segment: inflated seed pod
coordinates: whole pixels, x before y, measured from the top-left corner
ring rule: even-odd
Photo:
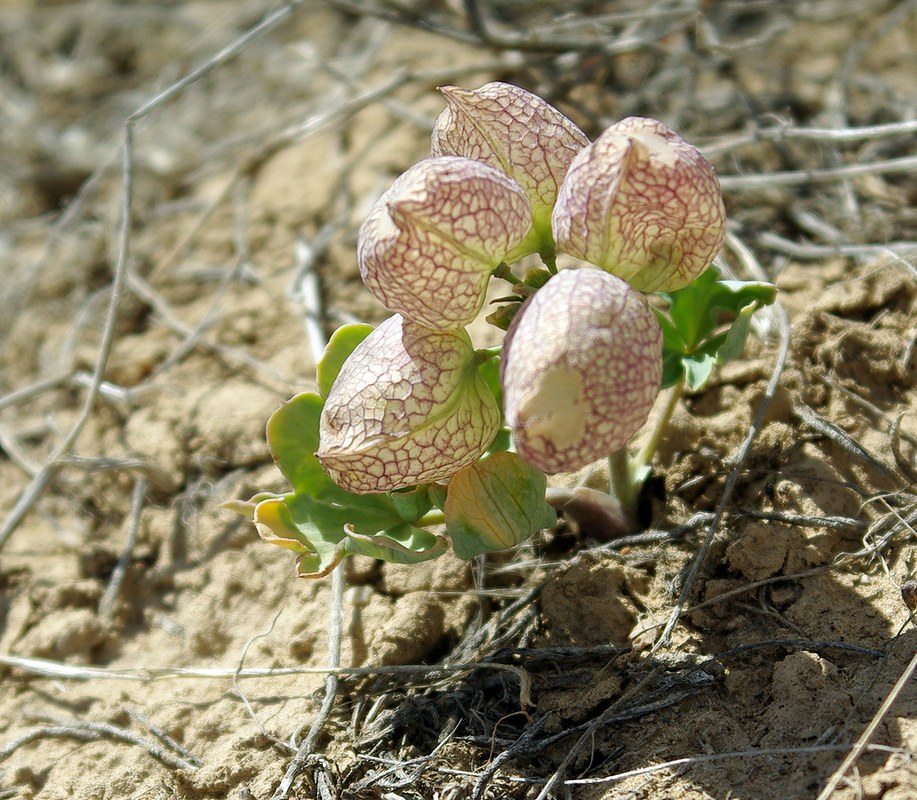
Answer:
[[[709,266],[724,241],[726,216],[721,192],[713,167],[698,150],[657,120],[630,116],[609,127],[597,140],[576,155],[562,184],[551,221],[558,250],[590,262],[623,279],[640,291],[673,291],[688,284]]]
[[[492,82],[472,91],[452,86],[441,87],[447,106],[435,122],[432,137],[432,154],[437,155],[460,155],[477,160],[502,170],[523,188],[532,205],[536,235],[535,250],[551,241],[550,218],[560,185],[573,158],[589,141],[585,134],[568,118],[540,97],[517,86],[501,82]]]
[[[374,205],[358,233],[358,261],[364,284],[387,308],[427,327],[443,330],[459,329],[475,319],[482,306],[491,272],[527,236],[532,224],[531,207],[521,188],[501,171],[467,158],[445,157],[422,160],[402,174]]]
[[[662,331],[645,298],[621,279],[595,268],[563,269],[525,303],[511,325],[504,344],[501,371],[506,421],[513,433],[518,453],[533,465],[548,473],[574,471],[622,448],[646,420],[660,388],[662,365]]]
[[[494,397],[477,371],[477,358],[466,331],[436,331],[408,321],[397,314],[384,321],[357,346],[345,362],[330,389],[320,418],[318,459],[338,486],[358,494],[390,491],[429,482],[443,481],[480,457],[493,440],[500,426],[500,412]]]

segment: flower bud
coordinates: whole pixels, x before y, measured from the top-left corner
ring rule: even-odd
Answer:
[[[448,86],[441,88],[448,106],[435,121],[432,138],[432,155],[452,154],[471,158],[502,170],[521,186],[532,205],[536,241],[528,251],[541,250],[546,243],[552,243],[550,220],[560,185],[573,158],[589,141],[583,132],[569,119],[541,98],[517,86],[500,82],[491,82],[474,91]]]
[[[560,191],[551,222],[559,250],[594,264],[623,279],[640,291],[673,291],[688,284],[709,266],[722,244],[725,233],[725,209],[715,170],[699,151],[661,123],[649,118],[627,117],[609,128],[593,143],[579,153],[573,161]]]
[[[512,547],[556,522],[556,512],[545,503],[546,476],[524,461],[517,453],[497,452],[458,471],[451,479],[444,508],[446,526],[456,554],[461,558],[468,559],[482,553]]]
[[[500,171],[471,159],[452,157],[425,159],[407,170],[375,204],[360,229],[358,237],[358,259],[364,284],[386,307],[430,328],[454,331],[475,319],[482,306],[491,272],[525,238],[531,227],[531,207],[520,187]]]
[[[493,440],[500,426],[500,412],[494,397],[477,371],[477,359],[466,331],[434,331],[395,315],[382,322],[351,354],[342,367],[329,392],[320,418],[318,460],[339,486],[356,494],[384,492],[429,482],[442,481],[480,457]]]
[[[573,471],[620,449],[645,422],[660,389],[663,339],[660,326],[645,298],[620,279],[594,268],[562,270],[524,304],[507,333],[501,366],[506,421],[513,433],[519,455],[546,473]]]

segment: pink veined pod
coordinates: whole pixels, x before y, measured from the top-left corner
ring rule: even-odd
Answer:
[[[491,272],[528,234],[532,221],[530,204],[519,186],[502,172],[472,159],[453,157],[423,159],[402,174],[374,205],[358,233],[358,258],[361,275],[367,288],[389,309],[430,328],[444,330],[460,329],[473,320],[481,309]]]
[[[500,426],[500,412],[494,397],[477,371],[477,358],[466,331],[435,331],[395,315],[385,320],[356,347],[342,367],[329,392],[320,418],[318,459],[337,485],[357,494],[391,491],[424,483],[444,481],[460,469],[476,461],[492,442]]]
[[[713,167],[698,150],[657,120],[630,116],[609,127],[597,140],[579,153],[573,161],[561,187],[551,221],[558,250],[590,262],[623,279],[640,291],[673,291],[687,285],[710,265],[724,241],[726,216],[722,195]]]
[[[504,344],[501,371],[506,422],[512,431],[519,455],[546,473],[575,471],[622,448],[645,422],[660,390],[663,340],[660,325],[644,297],[620,279],[596,268],[563,269],[527,300],[511,324]]]
[[[448,105],[435,122],[432,137],[432,155],[458,155],[474,159],[502,170],[520,185],[529,199],[533,208],[535,242],[528,252],[541,249],[545,242],[552,243],[550,221],[560,185],[573,158],[589,141],[585,134],[561,112],[536,95],[520,87],[502,82],[492,82],[472,91],[452,86],[440,87]]]

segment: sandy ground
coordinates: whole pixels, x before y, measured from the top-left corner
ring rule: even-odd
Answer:
[[[135,2],[0,1],[0,707],[0,798],[350,798],[648,798],[815,798],[839,767],[917,651],[917,630],[900,588],[917,574],[917,317],[915,130],[917,115],[914,2],[701,3],[699,13],[665,3],[481,4],[489,44],[454,4]],[[680,407],[657,459],[652,536],[632,542],[595,542],[565,523],[515,551],[469,565],[451,556],[413,568],[355,559],[346,568],[342,663],[365,670],[342,676],[334,708],[305,767],[287,789],[282,782],[322,703],[329,630],[328,581],[296,580],[289,554],[261,542],[250,525],[217,507],[223,501],[285,486],[264,445],[264,420],[289,395],[315,386],[302,297],[317,277],[325,334],[347,319],[379,321],[385,313],[358,281],[354,234],[371,201],[427,150],[442,83],[476,87],[494,78],[517,82],[555,102],[592,136],[627,113],[657,116],[703,147],[722,177],[733,236],[722,257],[741,276],[758,267],[780,287],[781,306],[762,320],[746,354]],[[902,800],[917,796],[917,686],[905,684],[830,797]],[[120,151],[126,117],[204,63],[209,70],[135,119],[132,158],[133,193],[123,286],[114,285],[125,183]],[[685,609],[667,644],[659,638],[707,538],[711,545],[688,586]],[[92,389],[113,296],[117,315],[101,386]],[[275,24],[258,39],[239,40],[275,9]],[[231,41],[232,58],[212,60]]]

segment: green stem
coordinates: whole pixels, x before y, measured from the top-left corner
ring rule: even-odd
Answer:
[[[491,274],[492,276],[514,284],[518,283],[518,279],[512,272],[506,262],[500,262]]]
[[[556,258],[556,254],[553,250],[550,252],[543,252],[539,254],[548,271],[553,275],[557,273]]]
[[[608,455],[609,479],[609,495],[617,498],[625,514],[633,519],[637,518],[637,498],[639,487],[635,485],[633,465],[627,454],[626,447]]]
[[[502,344],[491,347],[485,348],[478,348],[475,352],[478,359],[478,363],[484,363],[495,357],[501,356],[503,345]]]
[[[646,468],[651,462],[674,411],[683,395],[685,387],[685,380],[683,376],[672,388],[667,399],[661,415],[648,441],[634,459],[629,458],[625,448],[608,455],[609,477],[609,494],[617,499],[624,513],[634,521],[638,519],[638,500],[644,479],[648,472]]]
[[[641,450],[635,462],[635,470],[638,471],[642,468],[649,465],[658,447],[664,433],[667,428],[676,407],[683,396],[686,384],[683,375],[676,384],[672,387],[661,415],[649,439]]]

